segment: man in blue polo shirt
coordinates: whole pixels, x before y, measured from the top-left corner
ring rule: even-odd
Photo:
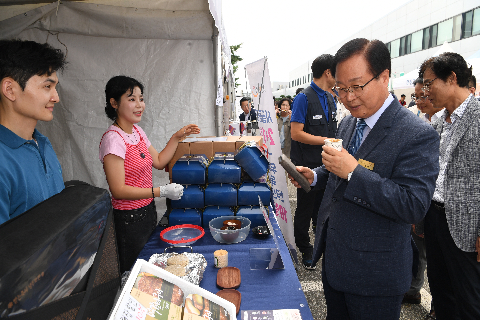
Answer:
[[[64,189],[61,166],[49,140],[35,129],[38,120],[49,121],[53,119],[53,112],[54,104],[60,101],[56,88],[58,83],[57,70],[63,69],[65,62],[63,52],[46,44],[40,44],[32,41],[10,40],[1,40],[0,45],[0,224],[17,216]]]
[[[331,91],[335,84],[335,80],[331,72],[335,58],[328,54],[323,54],[314,60],[311,67],[313,75],[313,80],[309,86],[296,96],[293,103],[291,121],[291,136],[292,140],[291,151],[291,160],[297,166],[302,166],[313,168],[322,166],[322,149],[325,139],[335,137],[337,127],[336,114],[336,105]],[[308,194],[300,187],[297,191],[297,205],[294,222],[294,233],[296,245],[302,254],[302,263],[305,268],[311,269],[313,247],[310,243],[310,238],[308,232],[311,220],[315,229],[318,211],[325,190],[311,190]]]

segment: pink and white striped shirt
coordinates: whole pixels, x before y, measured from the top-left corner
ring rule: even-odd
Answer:
[[[153,184],[152,179],[152,172],[153,160],[147,148],[151,145],[142,129],[134,124],[132,134],[127,134],[117,127],[112,125],[103,135],[99,147],[99,156],[102,163],[104,157],[108,154],[114,154],[124,159],[125,177],[125,185],[143,188],[152,188]],[[137,209],[145,206],[151,203],[154,198],[135,200],[115,199],[112,195],[112,204],[114,209],[125,210]]]

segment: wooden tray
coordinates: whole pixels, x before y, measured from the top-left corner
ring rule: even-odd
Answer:
[[[239,310],[240,312],[241,297],[241,293],[238,291],[234,289],[223,289],[215,294],[226,300],[234,304],[236,308],[236,313],[238,316]]]
[[[217,286],[223,289],[236,289],[240,286],[241,282],[241,278],[240,271],[238,268],[234,267],[223,267],[218,271],[217,276]]]

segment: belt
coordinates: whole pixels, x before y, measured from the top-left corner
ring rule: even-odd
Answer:
[[[434,200],[432,200],[431,203],[435,208],[437,210],[441,212],[445,212],[445,208],[444,203],[441,203]]]

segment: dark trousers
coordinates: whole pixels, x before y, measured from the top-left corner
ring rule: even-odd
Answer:
[[[324,260],[329,258],[325,257],[322,261],[322,280],[327,308],[327,320],[375,320],[379,319],[390,320],[398,320],[400,316],[401,306],[403,295],[391,296],[363,296],[337,291],[330,286],[326,273]]]
[[[427,265],[426,256],[425,241],[424,237],[419,236],[412,231],[411,234],[417,248],[419,252],[419,257],[418,270],[416,275],[412,279],[411,286],[407,294],[413,295],[420,291],[423,286],[424,282],[424,278],[425,270]]]
[[[308,232],[310,227],[310,221],[313,221],[313,226],[316,226],[318,213],[325,189],[317,190],[312,190],[307,193],[301,188],[297,188],[297,206],[294,219],[294,234],[296,246],[303,253],[309,250],[313,250],[313,247],[310,243],[310,237]]]
[[[119,258],[120,268],[120,272],[122,273],[131,269],[141,251],[148,240],[157,223],[157,216],[155,203],[153,200],[151,203],[141,208],[132,210],[113,210],[114,216],[115,228]]]
[[[460,319],[464,320],[471,319],[480,319],[480,263],[476,261],[477,252],[465,252],[459,249],[455,244],[451,236],[446,219],[444,210],[440,210],[432,204],[425,218],[425,235],[427,259],[427,274],[437,319],[440,320],[446,319],[451,320]]]

